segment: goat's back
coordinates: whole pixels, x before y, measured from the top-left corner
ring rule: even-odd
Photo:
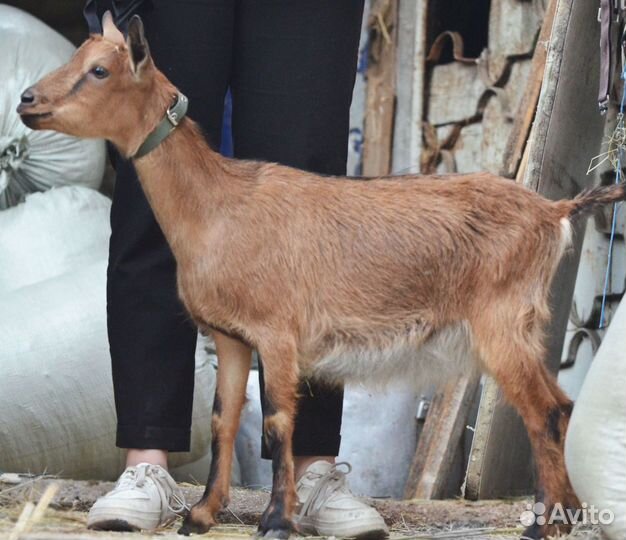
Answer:
[[[401,329],[425,335],[442,325],[466,320],[477,298],[487,291],[494,295],[512,285],[538,280],[548,281],[559,258],[562,231],[553,203],[508,180],[485,174],[438,177],[399,177],[364,181],[322,177],[267,163],[245,184],[245,195],[224,212],[222,230],[228,230],[228,241],[237,249],[225,250],[216,257],[235,304],[239,293],[245,289],[250,306],[233,305],[233,310],[246,310],[260,320],[279,318],[297,328],[306,342],[332,341],[337,336],[357,340],[364,336],[395,334]],[[215,268],[211,280],[219,286],[219,268]],[[221,299],[228,298],[228,289],[223,283]]]

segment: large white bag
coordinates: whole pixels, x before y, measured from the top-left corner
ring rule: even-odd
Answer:
[[[75,478],[114,479],[123,468],[123,453],[114,446],[116,424],[106,323],[106,267],[110,201],[92,189],[71,186],[31,195],[17,207],[0,212],[0,471],[58,473]],[[200,347],[196,356],[196,371],[191,453],[173,454],[172,466],[198,461],[200,466],[187,470],[200,480],[204,476],[209,452],[211,413],[215,383],[215,371],[207,354]]]
[[[105,292],[106,261],[102,260],[55,278],[8,293],[0,298],[0,364],[2,373],[0,384],[0,470],[8,471],[59,474],[77,479],[115,479],[123,468],[124,453],[115,446],[115,416],[110,361],[106,331]],[[208,451],[215,374],[206,357],[199,356],[196,365],[195,395],[191,453],[173,454],[172,467],[202,458]]]
[[[622,300],[589,370],[576,403],[566,437],[565,454],[567,470],[573,486],[582,503],[587,503],[588,508],[592,505],[598,513],[596,517],[606,536],[612,540],[623,540],[626,536],[626,303]],[[588,512],[590,520],[595,518]]]
[[[45,190],[53,186],[76,184],[96,188],[100,186],[104,172],[106,151],[104,141],[98,140],[83,140],[50,131],[33,131],[23,125],[16,112],[21,93],[48,73],[67,62],[74,50],[71,43],[36,18],[16,8],[0,4],[0,209],[10,207],[22,201],[27,193]]]
[[[417,428],[416,413],[420,396],[413,386],[396,383],[382,389],[373,390],[361,385],[349,385],[345,388],[342,424],[342,440],[338,460],[350,462],[354,471],[348,478],[351,489],[358,495],[374,497],[385,497],[402,498],[417,444]]]
[[[24,203],[0,212],[0,294],[70,272],[91,262],[106,260],[110,233],[109,219],[111,204],[110,200],[94,190],[76,186],[69,186],[29,195]]]

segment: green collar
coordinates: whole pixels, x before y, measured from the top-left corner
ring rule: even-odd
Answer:
[[[132,158],[136,159],[144,156],[158,146],[179,124],[186,114],[188,106],[188,100],[186,96],[179,92],[175,97],[175,101],[167,110],[165,116],[152,132],[146,138]]]

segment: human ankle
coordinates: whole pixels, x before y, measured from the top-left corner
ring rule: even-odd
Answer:
[[[294,456],[294,474],[296,482],[303,476],[307,468],[313,463],[319,461],[325,461],[333,465],[336,461],[336,456]]]
[[[127,449],[126,463],[126,467],[136,466],[141,463],[148,463],[152,465],[158,465],[167,470],[168,468],[168,451],[157,449]]]

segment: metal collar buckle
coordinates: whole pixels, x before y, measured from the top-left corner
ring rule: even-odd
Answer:
[[[173,131],[174,131],[186,115],[188,104],[188,100],[183,94],[179,93],[174,98],[173,103],[167,109],[165,115],[160,122],[146,138],[136,152],[133,158],[140,158],[147,154],[155,148]]]
[[[166,112],[166,114],[167,118],[174,128],[178,126],[178,114],[170,109],[168,108]]]
[[[174,110],[181,102],[184,102],[188,99],[183,94],[179,94],[175,97],[177,98],[173,105],[168,108],[166,112],[166,117],[173,127],[177,127],[180,120],[178,112]]]

